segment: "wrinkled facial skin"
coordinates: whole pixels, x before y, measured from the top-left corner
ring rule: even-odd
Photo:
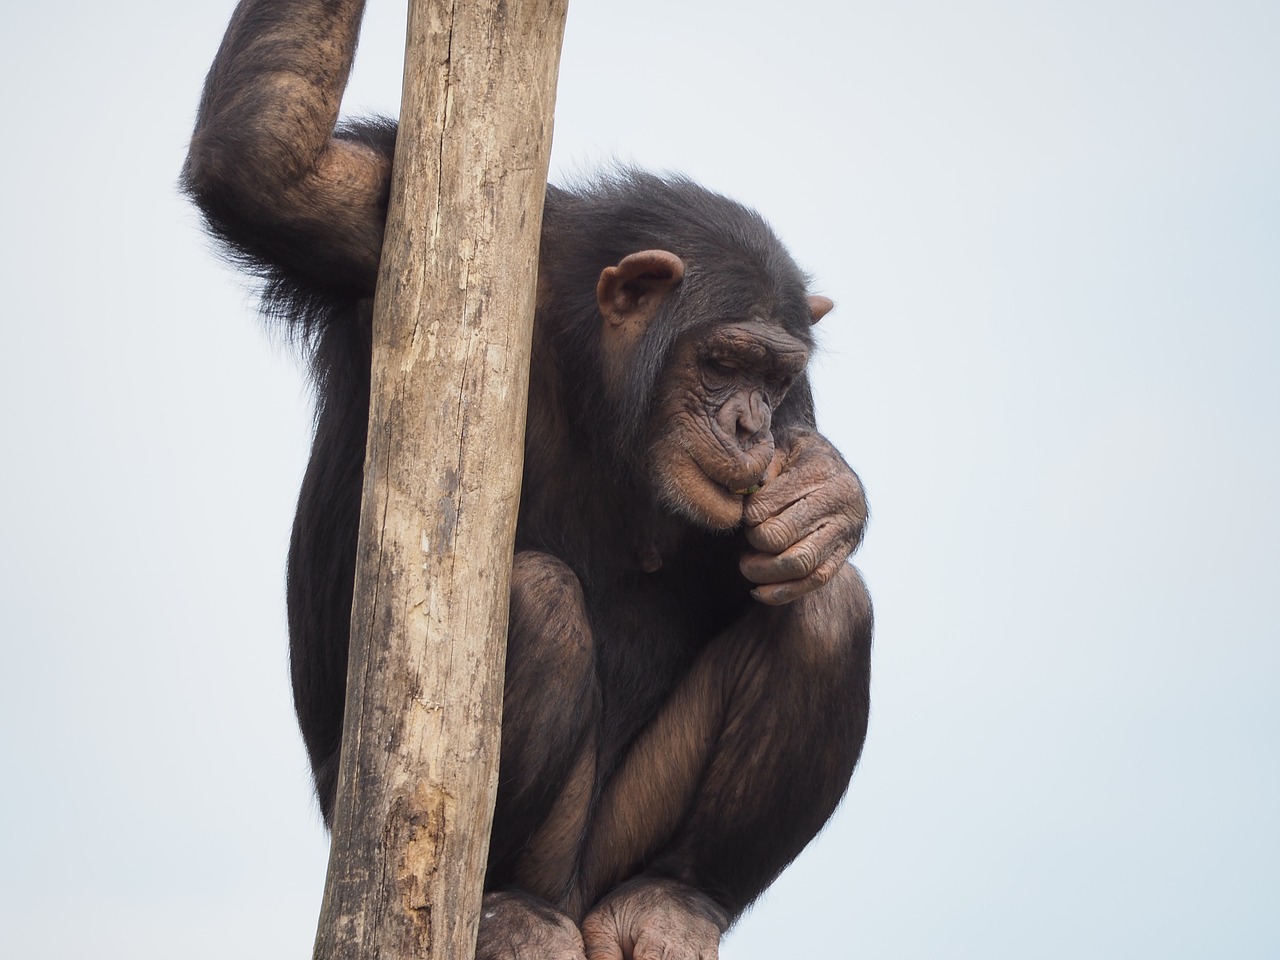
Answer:
[[[762,320],[749,320],[721,325],[679,343],[659,386],[649,450],[650,475],[660,501],[677,514],[707,529],[733,529],[742,522],[744,497],[764,476],[774,456],[773,413],[796,377],[804,371],[809,353],[805,344],[777,326]]]

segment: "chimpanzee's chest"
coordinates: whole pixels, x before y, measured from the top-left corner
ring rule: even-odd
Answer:
[[[675,557],[656,572],[623,571],[586,589],[586,601],[595,643],[603,712],[601,756],[606,768],[647,725],[688,674],[700,652],[710,640],[745,614],[752,604],[749,585],[737,570],[738,546],[732,537],[710,543],[701,550]]]

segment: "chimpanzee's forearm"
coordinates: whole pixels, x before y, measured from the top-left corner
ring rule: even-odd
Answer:
[[[360,293],[372,291],[383,228],[391,159],[387,149],[333,136],[341,98],[351,67],[364,0],[244,0],[236,10],[207,79],[183,176],[183,186],[203,211],[213,230],[242,254],[285,277],[335,290]]]

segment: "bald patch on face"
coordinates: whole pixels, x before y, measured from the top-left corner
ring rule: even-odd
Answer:
[[[756,318],[721,324],[685,338],[678,345],[660,383],[649,452],[650,477],[654,490],[669,510],[706,528],[731,529],[742,523],[743,495],[760,484],[774,456],[773,413],[795,379],[805,371],[810,345],[775,323]]]

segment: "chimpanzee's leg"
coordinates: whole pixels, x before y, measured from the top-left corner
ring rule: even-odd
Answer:
[[[709,645],[653,723],[637,741],[619,772],[606,784],[588,842],[583,879],[589,899],[606,894],[582,925],[590,960],[715,957],[719,934],[776,877],[827,821],[845,790],[864,741],[869,703],[870,602],[857,571],[847,566],[829,585],[783,607],[760,606]]]
[[[576,879],[596,777],[595,733],[601,713],[593,644],[579,583],[567,566],[547,554],[524,550],[515,556],[512,576],[499,783],[478,952],[480,960],[503,958],[581,959],[582,947],[576,924],[581,908]]]

